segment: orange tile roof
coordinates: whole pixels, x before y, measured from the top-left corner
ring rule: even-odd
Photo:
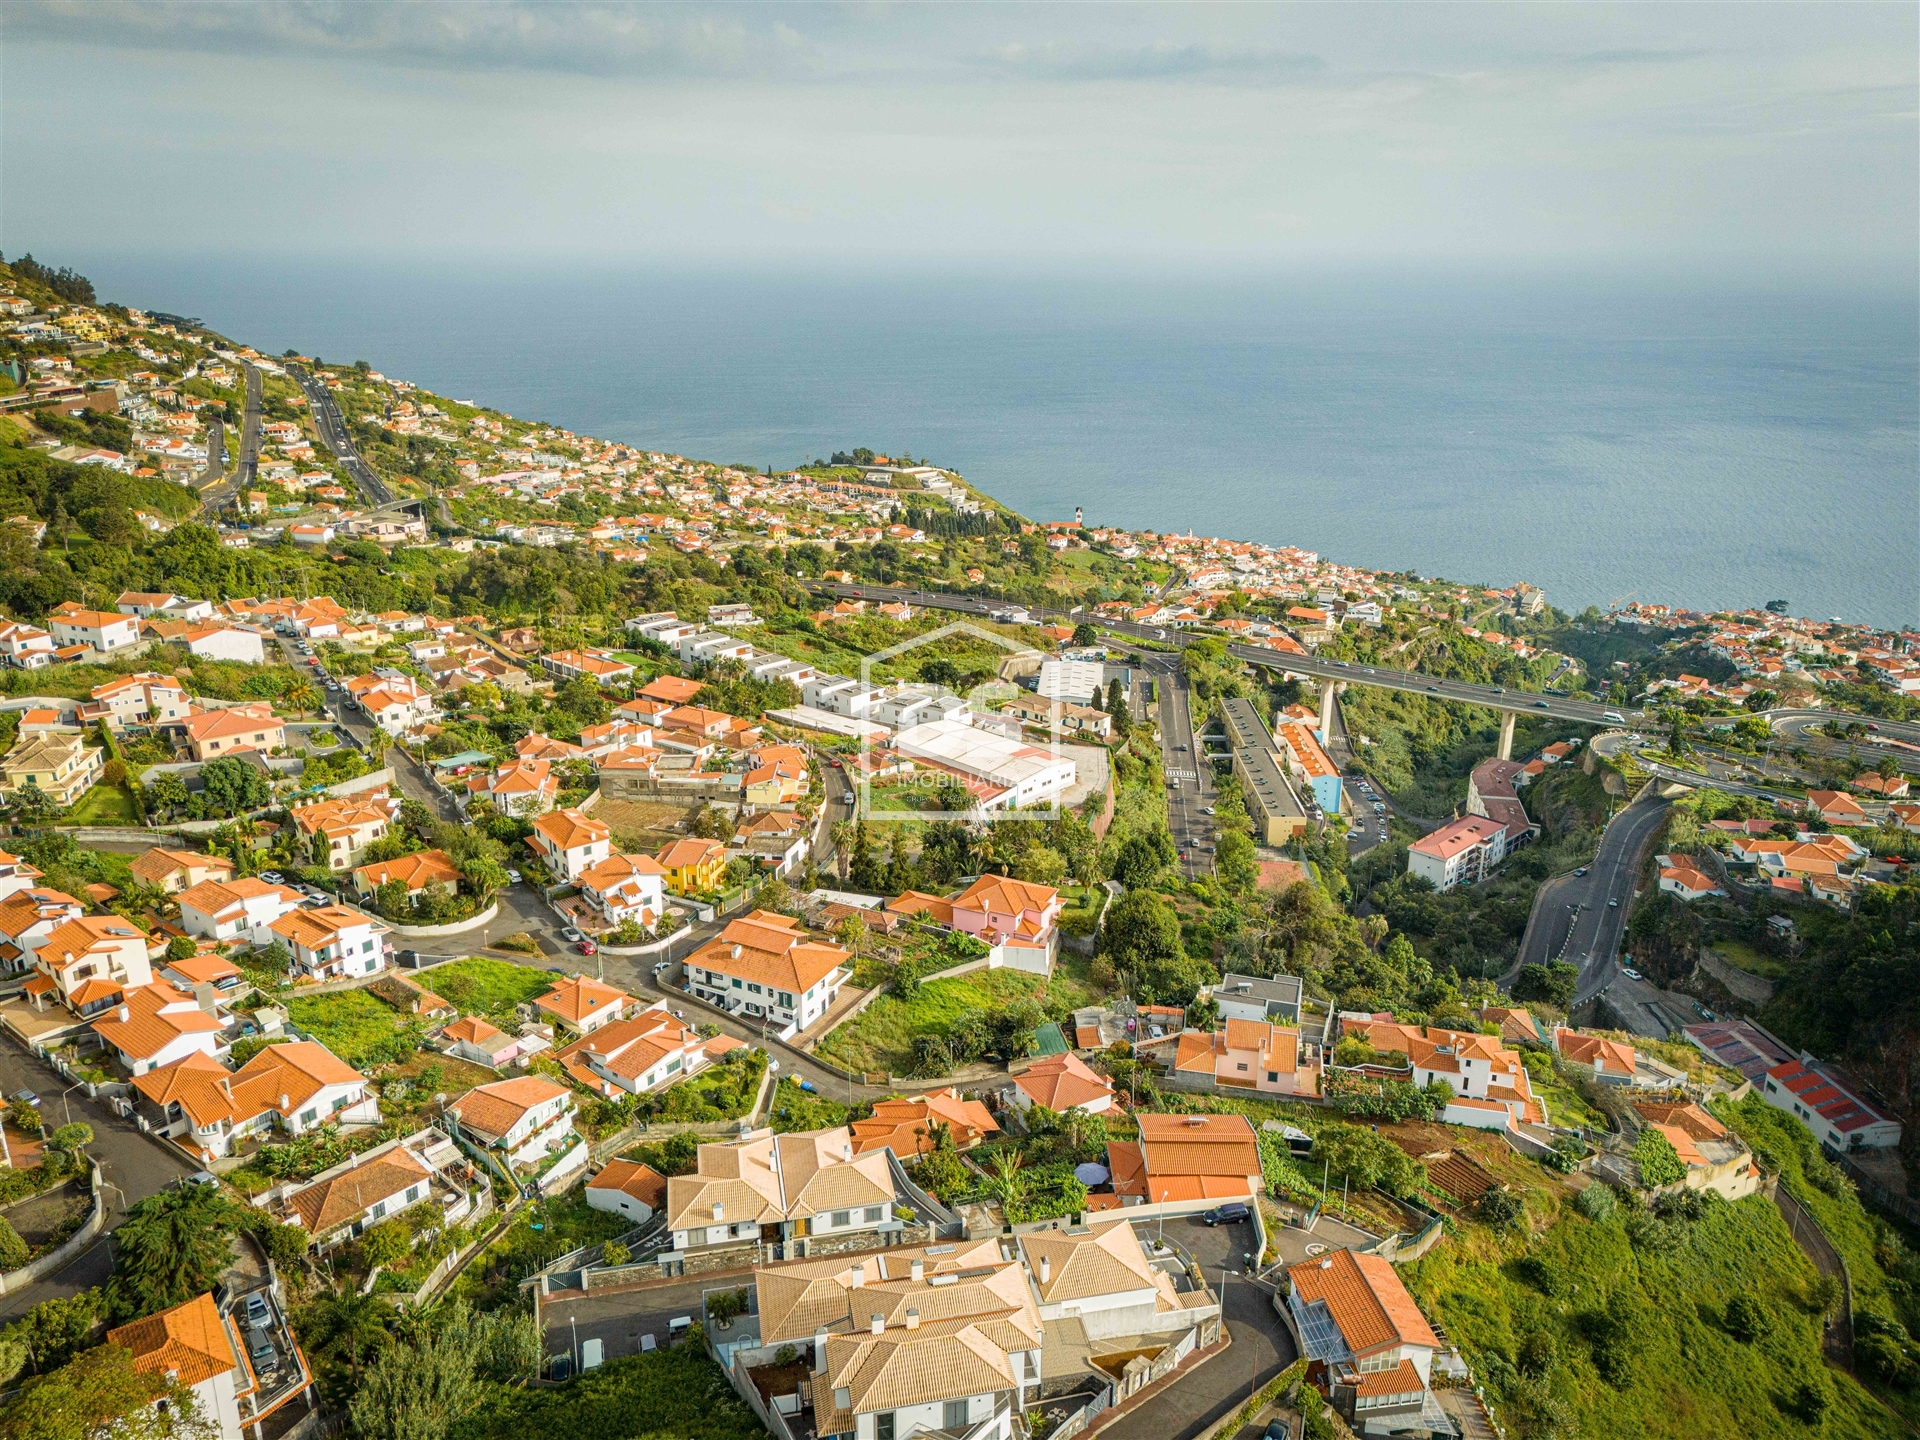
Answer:
[[[310,1233],[317,1236],[355,1220],[376,1203],[429,1180],[428,1171],[405,1150],[400,1148],[357,1166],[333,1178],[292,1193],[287,1202]]]
[[[191,1387],[225,1373],[244,1369],[232,1338],[210,1292],[108,1332],[107,1342],[133,1352],[133,1369],[143,1373],[175,1376],[182,1386]]]
[[[963,1099],[956,1088],[949,1087],[911,1097],[897,1097],[875,1103],[872,1118],[853,1122],[850,1128],[856,1155],[888,1147],[901,1159],[933,1151],[932,1127],[946,1124],[957,1148],[967,1148],[1000,1129],[982,1102]]]
[[[632,998],[615,987],[584,976],[570,976],[557,980],[552,989],[535,998],[534,1002],[537,1007],[576,1025],[612,1005],[624,1007]]]
[[[1058,891],[1054,888],[1006,877],[989,875],[980,877],[953,899],[954,907],[1015,915],[1028,910],[1043,912],[1058,899]]]
[[[1378,1350],[1404,1344],[1438,1348],[1440,1342],[1387,1259],[1343,1249],[1291,1267],[1287,1274],[1297,1296],[1305,1304],[1324,1303],[1351,1352],[1359,1359]]]
[[[216,1035],[222,1028],[221,1023],[201,1009],[193,1000],[162,980],[126,990],[120,1010],[111,1011],[90,1026],[112,1048],[135,1059],[146,1060],[185,1035]]]
[[[1036,1103],[1059,1112],[1113,1095],[1111,1086],[1076,1056],[1069,1053],[1042,1059],[1015,1077],[1015,1084]]]
[[[611,1161],[588,1182],[588,1189],[615,1190],[639,1200],[658,1212],[664,1209],[667,1193],[667,1180],[646,1163],[617,1159]]]
[[[703,683],[675,676],[662,675],[651,681],[637,692],[638,696],[659,701],[671,705],[684,705],[707,687]]]
[[[533,828],[561,852],[610,839],[611,831],[607,825],[574,809],[559,809],[540,816],[533,821]]]
[[[717,852],[724,852],[724,845],[716,840],[692,838],[672,840],[655,855],[658,863],[667,870],[683,869],[702,864]]]
[[[399,880],[411,891],[459,880],[461,874],[445,851],[435,849],[417,852],[388,861],[378,862],[360,867],[353,873],[374,888]]]
[[[502,1035],[502,1031],[485,1020],[475,1016],[466,1016],[448,1024],[441,1032],[446,1039],[456,1042],[480,1043]]]
[[[686,966],[696,966],[792,993],[804,993],[850,960],[848,952],[836,945],[808,941],[791,918],[757,910],[728,924],[721,934],[703,945],[686,958]]]
[[[523,1076],[481,1085],[450,1102],[446,1109],[458,1114],[461,1124],[487,1135],[503,1137],[531,1110],[568,1092],[567,1087],[540,1076]]]

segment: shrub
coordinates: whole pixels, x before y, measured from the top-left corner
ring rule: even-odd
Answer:
[[[1500,1188],[1487,1191],[1474,1203],[1475,1215],[1484,1223],[1495,1229],[1507,1228],[1517,1222],[1524,1212],[1524,1206],[1520,1198],[1507,1189]]]
[[[36,1106],[24,1100],[15,1100],[8,1106],[7,1117],[14,1127],[30,1137],[38,1137],[41,1133],[41,1119],[39,1111]]]
[[[1650,1189],[1680,1182],[1685,1178],[1686,1168],[1671,1142],[1656,1129],[1649,1127],[1641,1131],[1634,1145],[1633,1156],[1638,1165],[1642,1181]]]
[[[611,1268],[622,1266],[630,1262],[631,1254],[630,1248],[617,1242],[608,1242],[602,1247],[601,1265]]]
[[[29,1258],[28,1248],[9,1220],[0,1215],[0,1271],[11,1271],[19,1269],[27,1263]]]
[[[1765,1309],[1751,1294],[1734,1295],[1727,1305],[1724,1318],[1725,1326],[1729,1334],[1742,1343],[1751,1344],[1767,1331],[1768,1318]]]
[[[1543,1376],[1550,1370],[1557,1356],[1557,1345],[1553,1335],[1545,1331],[1536,1330],[1528,1333],[1521,1340],[1516,1358],[1517,1368],[1521,1374],[1532,1377]]]
[[[1597,1223],[1603,1223],[1613,1216],[1616,1206],[1615,1197],[1611,1189],[1603,1184],[1593,1183],[1575,1194],[1573,1204],[1575,1209],[1586,1218]]]

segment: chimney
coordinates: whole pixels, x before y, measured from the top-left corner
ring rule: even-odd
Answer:
[[[130,1006],[124,1003],[118,1007],[118,1017],[121,1023],[126,1023],[130,1022],[131,1016]]]
[[[913,1282],[921,1282],[924,1277],[924,1261],[917,1258],[910,1263],[910,1277]]]
[[[284,1113],[291,1113],[291,1099],[290,1094],[283,1093],[279,1098],[279,1108]]]
[[[723,1203],[716,1201],[713,1205],[712,1210],[714,1222],[718,1223],[722,1221],[724,1209]]]
[[[1320,1267],[1324,1270],[1331,1269],[1333,1262],[1330,1256],[1320,1260]]]
[[[731,958],[736,959],[741,958],[743,947],[739,944],[734,944],[731,949]]]
[[[885,1315],[876,1311],[870,1318],[871,1333],[877,1336],[883,1334],[885,1329]]]
[[[1040,1258],[1040,1281],[1043,1286],[1049,1283],[1051,1270],[1050,1257],[1043,1254]]]
[[[917,1330],[920,1320],[919,1310],[910,1307],[905,1313],[905,1320],[906,1328],[910,1331]]]
[[[850,1274],[851,1287],[856,1289],[864,1287],[866,1277],[864,1264],[856,1263],[851,1267]]]
[[[853,1157],[853,1152],[850,1140],[843,1144],[843,1161],[850,1161]]]

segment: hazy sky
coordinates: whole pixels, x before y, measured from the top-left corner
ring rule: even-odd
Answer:
[[[1447,6],[763,5],[742,6],[235,4],[12,0],[0,8],[0,248],[41,253],[264,251],[463,260],[912,262],[997,261],[1230,264],[1337,260],[1715,266],[1913,278],[1919,216],[1914,5]]]

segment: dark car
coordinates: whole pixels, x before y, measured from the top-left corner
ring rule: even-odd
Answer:
[[[1205,1224],[1211,1227],[1223,1224],[1233,1224],[1248,1220],[1250,1213],[1248,1206],[1239,1202],[1230,1202],[1219,1206],[1204,1213],[1201,1218]]]
[[[1536,708],[1549,708],[1549,703],[1545,700],[1539,700],[1534,703]]]

